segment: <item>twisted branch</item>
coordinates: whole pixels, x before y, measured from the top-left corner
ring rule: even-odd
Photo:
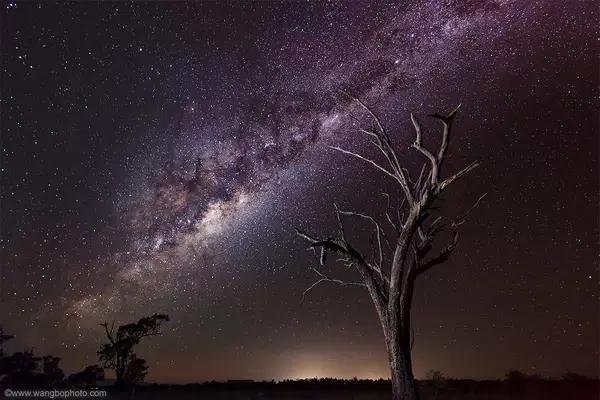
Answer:
[[[331,278],[324,273],[320,271],[313,267],[309,268],[314,271],[320,278],[306,289],[303,292],[300,304],[303,304],[307,294],[313,289],[317,286],[322,283],[327,282],[335,283],[341,286],[359,286],[366,287],[365,283],[359,282],[348,282],[335,278]]]

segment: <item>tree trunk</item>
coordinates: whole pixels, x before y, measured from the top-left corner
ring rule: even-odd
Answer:
[[[117,389],[121,390],[125,388],[126,384],[124,380],[124,368],[119,367],[115,369],[116,377],[115,383],[114,385]]]
[[[390,343],[388,346],[388,354],[391,372],[392,396],[392,400],[418,400],[419,398],[416,385],[414,379],[412,369],[410,339],[406,340],[399,340],[398,336],[396,332],[390,332]]]

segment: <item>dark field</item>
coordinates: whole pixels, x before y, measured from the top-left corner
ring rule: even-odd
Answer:
[[[381,400],[390,398],[390,385],[388,381],[338,380],[306,380],[304,381],[232,383],[210,383],[186,385],[150,385],[138,388],[135,393],[111,393],[110,398],[123,399],[177,399],[246,400],[277,399],[294,400],[298,399],[329,400],[347,399],[360,400]],[[510,399],[561,400],[587,400],[598,399],[599,387],[598,380],[586,379],[577,381],[555,380],[541,380],[526,382],[456,380],[445,380],[440,382],[422,381],[419,386],[422,400],[452,400],[491,399],[506,400]]]

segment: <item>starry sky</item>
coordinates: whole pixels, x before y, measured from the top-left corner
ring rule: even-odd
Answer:
[[[359,287],[318,286],[301,305],[302,292],[315,280],[309,268],[318,262],[294,232],[294,226],[325,235],[335,233],[334,204],[380,216],[386,201],[378,194],[392,182],[366,166],[326,147],[336,144],[372,155],[358,129],[369,125],[368,117],[338,91],[343,88],[360,97],[380,113],[408,169],[419,168],[421,160],[409,147],[414,139],[408,113],[423,115],[461,105],[447,167],[451,171],[477,159],[482,165],[448,192],[443,206],[451,214],[463,209],[482,193],[488,195],[464,224],[459,245],[450,261],[418,279],[413,312],[415,375],[421,377],[432,368],[454,377],[496,378],[510,369],[556,377],[567,371],[598,375],[598,42],[598,10],[592,1],[475,1],[229,2],[77,2],[67,3],[3,2],[1,13],[1,255],[0,323],[17,337],[8,349],[33,348],[36,353],[61,356],[63,369],[71,372],[96,362],[95,353],[102,338],[101,321],[129,322],[158,311],[171,315],[162,337],[150,339],[137,350],[150,363],[150,381],[185,382],[232,378],[277,379],[321,376],[378,378],[389,376],[383,338],[367,292]],[[352,228],[358,243],[367,241],[367,228],[356,221]],[[431,141],[438,126],[426,121],[427,134]],[[350,273],[330,264],[330,270],[345,277]]]

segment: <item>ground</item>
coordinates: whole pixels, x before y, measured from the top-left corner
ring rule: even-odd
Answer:
[[[302,399],[317,400],[382,400],[390,398],[390,386],[388,381],[336,380],[304,380],[306,381],[235,383],[209,383],[190,385],[150,385],[136,389],[133,398],[146,400],[163,399],[257,400],[298,400]],[[598,380],[589,379],[580,381],[550,380],[541,380],[521,382],[497,381],[447,380],[420,383],[421,400],[473,400],[477,399],[498,400],[555,400],[590,400],[599,399]],[[111,393],[111,399],[132,399],[131,393]]]

